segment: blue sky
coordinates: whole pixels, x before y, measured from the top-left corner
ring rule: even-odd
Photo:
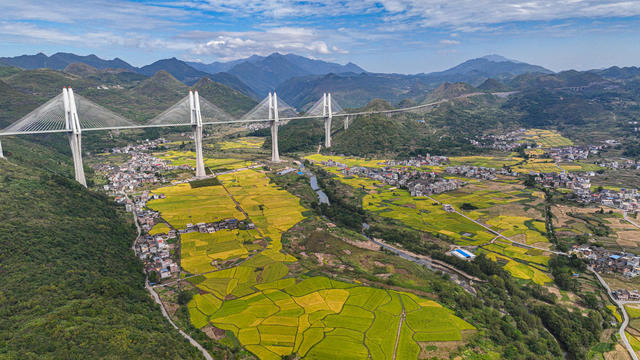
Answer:
[[[329,0],[312,1],[284,0],[249,1],[239,0],[165,1],[86,0],[69,6],[60,1],[34,0],[0,0],[0,57],[43,52],[49,55],[61,51],[84,55],[92,53],[104,58],[119,57],[137,66],[148,64],[156,60],[169,57],[207,62],[232,60],[256,54],[265,55],[275,52],[291,53],[343,63],[351,61],[370,71],[381,72],[414,73],[443,70],[471,58],[494,54],[544,66],[553,70],[600,68],[610,66],[640,66],[640,1],[550,0]]]

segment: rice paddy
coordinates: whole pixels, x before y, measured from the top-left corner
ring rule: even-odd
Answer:
[[[546,236],[546,228],[541,214],[530,208],[542,201],[543,196],[534,190],[526,189],[520,185],[485,181],[478,181],[457,190],[433,195],[429,198],[423,197],[411,197],[408,191],[380,184],[368,178],[346,177],[336,168],[325,167],[336,176],[338,180],[355,188],[361,188],[368,192],[362,199],[363,208],[379,215],[397,220],[414,229],[434,234],[440,237],[446,236],[458,245],[480,246],[479,250],[493,260],[503,262],[506,270],[515,277],[543,284],[551,282],[551,278],[546,274],[549,254],[537,249],[529,249],[518,246],[504,239],[494,239],[496,235],[483,227],[458,214],[445,211],[439,203],[450,204],[457,209],[461,209],[464,204],[471,204],[476,210],[464,211],[464,215],[489,226],[494,230],[515,241],[544,248],[551,246]],[[490,157],[460,157],[456,161],[488,161]],[[345,163],[344,157],[332,156],[332,160]],[[363,165],[356,161],[353,165]],[[311,156],[311,160],[320,158]]]
[[[189,279],[202,291],[187,304],[191,322],[197,329],[211,325],[231,332],[245,348],[261,359],[277,359],[293,353],[305,359],[352,358],[392,359],[402,312],[406,311],[407,319],[402,324],[396,358],[417,358],[422,342],[460,341],[466,331],[474,331],[474,327],[437,303],[408,293],[365,287],[321,277],[299,279],[290,277],[289,266],[298,260],[282,251],[281,237],[283,233],[304,218],[299,199],[271,183],[264,173],[251,170],[244,171],[218,176],[224,186],[209,186],[191,189],[187,183],[159,189],[154,192],[164,193],[167,198],[150,202],[149,206],[160,211],[164,219],[177,228],[189,222],[210,221],[227,218],[245,219],[243,210],[255,225],[255,230],[222,230],[211,234],[191,233],[182,235],[182,267],[188,272],[202,275]],[[221,268],[220,263],[241,260],[236,266]],[[226,193],[225,186],[232,198]]]
[[[213,170],[230,170],[244,168],[253,165],[252,161],[230,158],[205,158],[204,161],[205,166]],[[157,158],[170,161],[170,164],[176,166],[187,165],[195,168],[195,152],[191,151],[178,151],[170,150],[155,154]]]
[[[564,137],[555,130],[529,129],[525,131],[523,139],[521,142],[526,143],[535,143],[541,147],[546,148],[566,146],[570,146],[573,145],[573,141],[565,137]]]
[[[241,149],[257,149],[262,147],[266,138],[260,137],[244,137],[226,141],[222,142],[218,144],[222,150]]]

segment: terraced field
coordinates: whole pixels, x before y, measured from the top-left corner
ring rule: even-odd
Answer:
[[[402,324],[395,359],[417,358],[422,345],[447,341],[459,341],[474,327],[437,303],[408,293],[366,287],[319,277],[300,279],[290,277],[288,265],[295,263],[298,259],[282,251],[281,234],[304,218],[302,214],[305,210],[299,203],[299,199],[272,184],[262,172],[247,170],[218,177],[223,185],[189,189],[189,185],[158,189],[167,198],[153,201],[150,206],[161,211],[163,217],[175,226],[191,219],[183,214],[204,204],[205,210],[196,213],[200,218],[215,219],[231,217],[244,219],[242,209],[256,226],[255,230],[220,231],[213,234],[184,234],[182,255],[185,271],[203,274],[189,279],[203,292],[194,297],[188,305],[191,322],[197,329],[210,325],[232,332],[242,345],[261,359],[280,359],[284,355],[295,353],[306,359],[353,358],[392,359],[402,313],[407,315]],[[233,266],[218,270],[216,264],[235,259],[245,260]],[[260,243],[267,245],[261,249],[251,247]],[[227,195],[224,186],[233,198]]]

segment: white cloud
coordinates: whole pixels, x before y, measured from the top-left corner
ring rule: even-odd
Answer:
[[[262,31],[234,32],[203,32],[182,34],[181,37],[190,38],[211,39],[200,43],[193,48],[192,53],[199,56],[205,55],[214,57],[223,60],[229,60],[247,57],[254,54],[261,55],[267,55],[275,51],[283,53],[294,53],[313,56],[318,55],[327,55],[333,53],[345,53],[345,51],[334,45],[329,46],[322,38],[320,33],[311,29],[292,27],[282,27],[269,29]]]
[[[640,8],[637,1],[623,0],[532,0],[528,1],[516,0],[406,0],[323,0],[310,1],[286,0],[255,1],[234,0],[210,0],[195,6],[199,9],[232,14],[236,16],[247,17],[256,15],[269,18],[293,18],[355,15],[367,13],[380,13],[389,22],[408,20],[423,27],[445,27],[460,28],[464,31],[475,31],[483,29],[483,25],[522,21],[544,21],[577,18],[627,17],[640,15]]]
[[[441,41],[440,39],[440,44],[447,45],[459,45],[460,43],[460,41],[448,39],[442,39]]]

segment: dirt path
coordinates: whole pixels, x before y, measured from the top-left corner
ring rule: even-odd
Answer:
[[[402,305],[402,310],[398,327],[396,339],[394,347],[393,357],[392,360],[395,360],[396,358],[399,340],[400,338],[402,326],[406,316],[406,312],[401,298],[399,298]]]

